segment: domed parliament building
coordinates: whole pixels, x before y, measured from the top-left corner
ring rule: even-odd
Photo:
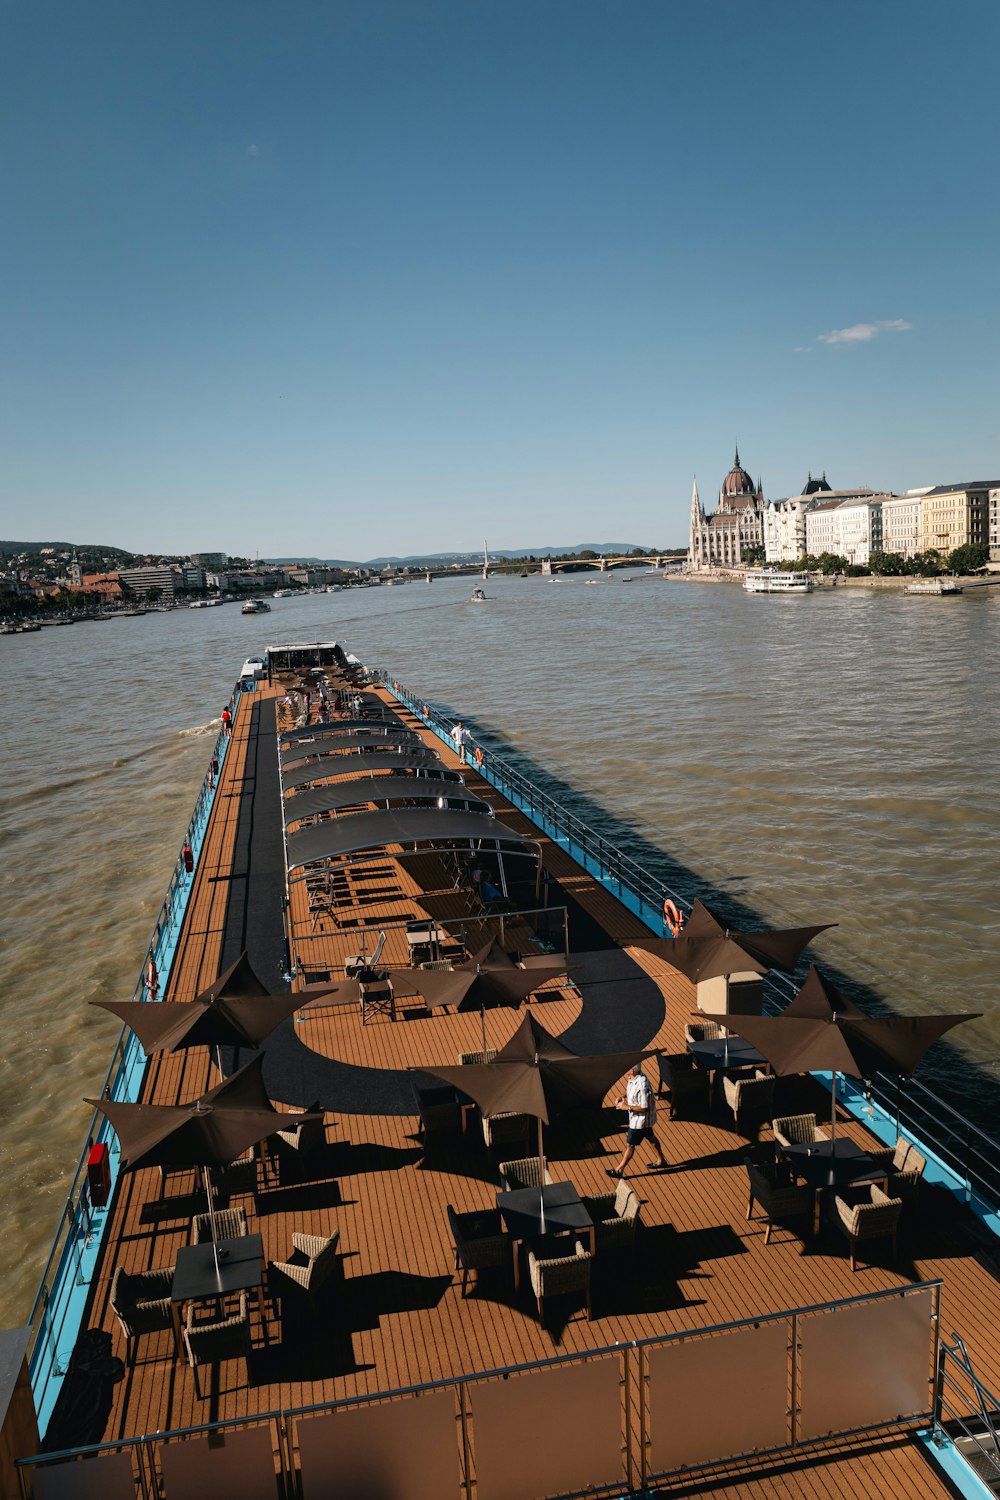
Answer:
[[[766,507],[761,483],[754,484],[749,474],[741,465],[737,448],[733,466],[724,479],[719,494],[718,506],[713,515],[707,516],[700,500],[695,480],[692,497],[688,565],[694,569],[737,566],[743,563],[747,548],[764,545],[764,516]]]

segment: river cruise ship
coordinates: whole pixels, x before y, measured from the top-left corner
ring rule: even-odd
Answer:
[[[778,570],[759,569],[747,571],[743,580],[743,590],[753,593],[803,594],[811,592],[813,588],[812,577],[806,572],[786,572]]]
[[[474,732],[458,752],[451,734],[462,705],[439,706],[386,671],[365,669],[336,642],[274,645],[236,688],[129,1004],[108,1003],[111,1062],[102,1096],[81,1110],[84,1145],[28,1326],[2,1335],[4,1495],[210,1500],[504,1500],[591,1495],[938,1497],[988,1494],[999,1472],[994,1424],[1000,1380],[1000,1161],[995,1145],[916,1080],[853,1078],[771,1076],[712,1016],[782,1008],[803,978],[754,973],[695,984],[677,966],[689,893],[670,889]],[[628,1092],[668,1157],[643,1140],[620,1177]]]

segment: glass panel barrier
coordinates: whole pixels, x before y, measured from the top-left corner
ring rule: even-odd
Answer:
[[[157,1451],[164,1484],[164,1500],[276,1500],[278,1491],[272,1432],[267,1426],[220,1433],[162,1445]]]
[[[789,1323],[782,1319],[713,1336],[686,1339],[648,1350],[649,1475],[659,1474],[688,1465],[708,1464],[721,1459],[782,1446],[788,1443]]]
[[[342,1408],[328,1415],[298,1420],[295,1435],[299,1450],[303,1500],[357,1500],[361,1496],[377,1496],[382,1500],[458,1500],[462,1488],[455,1392],[446,1389],[367,1407]]]
[[[580,1365],[568,1365],[469,1386],[475,1454],[477,1500],[517,1500],[625,1485],[622,1451],[622,1405],[619,1358],[605,1356]]]
[[[33,1471],[32,1478],[34,1500],[135,1500],[136,1490],[131,1454],[121,1452],[77,1461],[56,1463],[50,1466],[40,1466]]]
[[[861,1305],[801,1316],[798,1325],[800,1350],[799,1425],[797,1437],[804,1441],[831,1433],[891,1422],[930,1411],[932,1404],[931,1383],[932,1347],[936,1294],[933,1288]]]

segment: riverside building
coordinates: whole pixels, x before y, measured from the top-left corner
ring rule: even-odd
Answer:
[[[826,552],[844,557],[849,565],[867,566],[872,552],[883,550],[883,502],[890,497],[870,490],[833,491],[805,515],[807,553],[816,557]]]
[[[737,448],[733,467],[724,478],[719,494],[718,508],[708,517],[700,500],[696,480],[692,492],[688,565],[693,569],[740,566],[749,547],[764,546],[764,519],[765,503],[760,479],[755,488],[751,477],[741,465]]]
[[[968,544],[988,544],[989,490],[1000,488],[1000,480],[969,483],[937,486],[926,492],[921,501],[921,551],[935,550],[943,554]]]
[[[799,495],[768,503],[764,515],[764,537],[765,559],[767,563],[797,561],[806,555],[806,514],[819,502],[823,495],[833,493],[824,473],[820,479],[814,479],[810,473],[807,478],[807,485]]]

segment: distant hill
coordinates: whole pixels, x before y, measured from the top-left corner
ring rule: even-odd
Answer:
[[[406,566],[419,567],[475,562],[481,559],[482,553],[477,549],[469,551],[443,551],[430,554],[408,555],[385,555],[361,561],[352,561],[341,559],[323,559],[314,556],[272,557],[263,560],[270,566],[287,566],[298,564],[304,566],[324,566],[348,568],[364,567],[373,569],[391,566],[398,568]],[[641,544],[632,542],[582,542],[578,544],[557,546],[530,546],[514,549],[489,549],[490,560],[517,558],[530,556],[541,557],[584,551],[619,555],[630,552]]]
[[[8,554],[31,553],[39,553],[45,548],[51,548],[57,551],[72,551],[75,547],[77,551],[119,555],[123,557],[130,557],[134,555],[125,549],[109,545],[74,542],[52,541],[29,542],[0,540],[0,553]]]
[[[490,560],[520,558],[529,556],[542,557],[587,551],[603,554],[618,555],[632,551],[641,544],[631,542],[583,542],[576,544],[553,546],[529,546],[513,549],[489,548]],[[482,558],[481,550],[458,552],[443,552],[413,556],[388,556],[371,559],[362,566],[370,567],[416,565],[421,566],[437,563],[444,564],[473,562]]]

